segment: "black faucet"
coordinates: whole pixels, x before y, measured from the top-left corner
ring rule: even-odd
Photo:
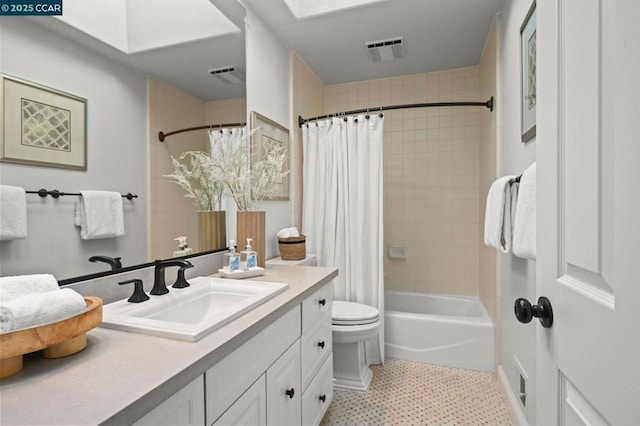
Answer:
[[[98,256],[93,256],[89,258],[90,263],[91,262],[103,262],[108,264],[111,266],[111,270],[117,270],[122,268],[121,261],[121,257],[117,257],[113,258],[107,256],[97,255]]]
[[[164,271],[166,267],[176,267],[187,268],[193,266],[189,261],[176,259],[177,260],[165,260],[167,261],[157,260],[154,262],[155,266],[154,271],[154,284],[150,294],[155,295],[162,295],[168,293],[169,291],[166,286],[165,280],[165,276]]]

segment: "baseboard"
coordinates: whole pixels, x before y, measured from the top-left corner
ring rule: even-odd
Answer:
[[[506,401],[510,416],[514,425],[525,426],[530,426],[521,407],[518,399],[512,390],[505,373],[501,365],[498,365],[497,374],[497,380]]]

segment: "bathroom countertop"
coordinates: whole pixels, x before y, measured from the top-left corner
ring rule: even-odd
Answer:
[[[277,319],[317,289],[337,276],[337,268],[268,266],[264,276],[251,279],[257,281],[289,283],[289,289],[225,326],[196,342],[188,342],[107,329],[98,327],[87,333],[88,344],[85,350],[69,357],[57,359],[44,359],[39,352],[25,356],[23,370],[16,375],[0,381],[0,424],[58,425],[81,424],[132,424],[163,401],[199,376],[223,358]]]

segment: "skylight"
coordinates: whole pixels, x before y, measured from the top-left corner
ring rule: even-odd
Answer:
[[[283,0],[296,18],[298,19],[337,12],[341,10],[359,7],[388,0]]]
[[[65,0],[64,13],[59,19],[96,38],[126,53],[139,52],[237,32],[241,31],[208,0],[138,0]]]

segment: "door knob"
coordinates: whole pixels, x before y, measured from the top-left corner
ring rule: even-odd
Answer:
[[[548,328],[552,326],[553,320],[553,313],[550,301],[546,297],[542,296],[538,300],[538,304],[532,306],[528,300],[524,298],[517,298],[514,304],[514,312],[517,319],[523,323],[527,323],[531,321],[534,316],[539,319],[543,327]]]

